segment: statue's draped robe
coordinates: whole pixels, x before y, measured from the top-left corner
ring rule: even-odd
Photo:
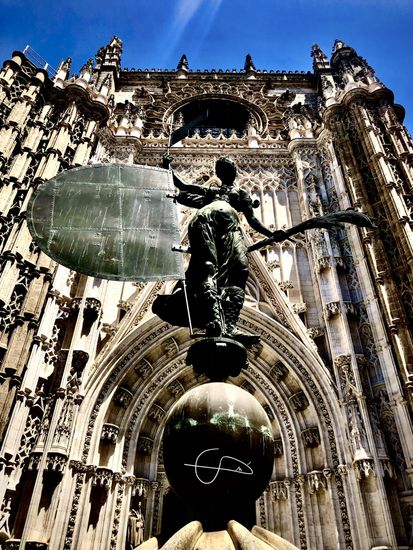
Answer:
[[[204,188],[200,186],[190,185],[190,191],[181,191],[176,199],[182,204],[198,208],[188,226],[188,235],[191,253],[189,265],[185,275],[191,319],[194,326],[203,328],[208,321],[204,302],[206,288],[212,287],[216,289],[218,297],[223,298],[227,289],[233,286],[244,290],[248,275],[248,267],[247,248],[244,241],[238,213],[252,208],[252,200],[244,190],[235,188],[215,187]],[[154,303],[153,311],[164,320],[178,326],[188,326],[188,315],[183,290],[182,282],[178,282],[172,294],[158,296]]]

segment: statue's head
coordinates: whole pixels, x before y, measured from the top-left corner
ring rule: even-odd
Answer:
[[[225,185],[232,185],[235,179],[237,172],[236,165],[232,160],[227,157],[220,157],[216,162],[215,168],[216,174],[221,181]]]

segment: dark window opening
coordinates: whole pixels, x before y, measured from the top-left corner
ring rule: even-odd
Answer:
[[[226,138],[234,134],[241,138],[246,131],[250,115],[246,107],[230,100],[211,99],[195,100],[182,107],[174,116],[175,131],[177,132],[178,141],[186,137],[192,137],[197,134],[204,138],[208,133],[217,138],[222,133]]]

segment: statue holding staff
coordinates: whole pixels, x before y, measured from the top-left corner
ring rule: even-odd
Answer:
[[[321,227],[330,229],[346,222],[361,226],[374,227],[370,219],[362,213],[347,211],[309,219],[289,229],[272,231],[260,222],[252,210],[260,205],[246,191],[235,186],[236,166],[233,161],[226,157],[220,157],[216,162],[215,169],[217,177],[221,180],[221,185],[202,186],[197,184],[187,184],[173,172],[173,181],[179,192],[174,198],[180,204],[198,209],[187,226],[191,257],[185,277],[188,295],[188,305],[193,324],[200,328],[204,328],[208,337],[216,337],[223,336],[242,340],[245,335],[236,329],[236,324],[244,302],[246,284],[248,276],[248,252],[276,242],[281,242],[295,234],[312,228]],[[153,311],[164,320],[179,326],[188,326],[188,320],[182,282],[178,282],[172,294],[158,296],[153,305]],[[267,237],[248,248],[244,240],[239,216],[240,212],[244,215],[251,228]],[[164,156],[164,167],[169,167],[172,157]]]
[[[254,214],[253,209],[259,205],[258,201],[254,202],[245,190],[235,187],[236,166],[229,158],[221,157],[216,162],[215,168],[217,177],[221,180],[221,186],[213,185],[206,187],[195,184],[186,184],[173,172],[173,181],[179,192],[174,198],[181,204],[198,209],[189,223],[188,234],[191,254],[186,276],[190,312],[196,327],[205,328],[207,336],[225,336],[236,337],[238,333],[235,326],[244,301],[246,283],[248,276],[248,266],[247,247],[244,240],[238,214],[243,213],[251,228],[268,237],[275,237],[283,239],[284,231],[273,232],[262,224]],[[175,324],[186,325],[186,311],[182,312],[182,288],[179,283],[171,296],[159,296],[154,305],[154,311],[163,319]],[[168,165],[171,159],[166,157]]]

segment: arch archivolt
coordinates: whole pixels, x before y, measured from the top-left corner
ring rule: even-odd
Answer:
[[[251,115],[254,126],[259,134],[263,134],[268,128],[268,117],[264,110],[260,108],[257,104],[251,102],[238,94],[229,93],[219,90],[213,90],[202,93],[194,93],[176,101],[170,106],[165,111],[162,118],[163,131],[167,133],[170,131],[170,123],[171,116],[183,107],[193,101],[204,100],[226,100],[243,105]]]
[[[229,381],[251,392],[264,407],[271,421],[276,442],[276,455],[273,474],[268,490],[260,500],[260,521],[292,538],[306,548],[312,506],[306,506],[323,490],[323,500],[329,500],[338,524],[342,523],[345,537],[349,533],[347,507],[339,466],[349,461],[342,443],[346,439],[345,428],[329,373],[312,349],[308,348],[284,326],[253,308],[245,307],[239,322],[247,331],[261,334],[261,343],[249,353],[249,367],[236,378]],[[84,464],[107,472],[114,486],[111,517],[127,517],[128,511],[140,490],[145,503],[148,522],[152,521],[151,533],[156,535],[160,521],[163,495],[167,489],[162,460],[162,434],[168,412],[183,393],[191,388],[207,381],[206,377],[195,375],[192,368],[185,364],[185,356],[192,342],[187,329],[172,327],[152,316],[136,327],[115,346],[109,356],[100,362],[88,382],[77,429],[81,443],[78,450]],[[294,519],[289,527],[275,525],[273,508],[281,506],[294,512]]]

